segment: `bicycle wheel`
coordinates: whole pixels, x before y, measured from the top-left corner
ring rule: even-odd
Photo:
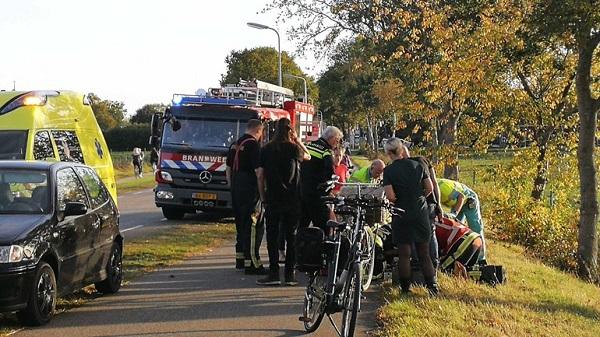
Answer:
[[[342,337],[353,337],[355,329],[358,311],[360,304],[360,299],[362,290],[361,285],[361,275],[359,265],[354,265],[352,269],[352,274],[348,276],[345,292],[344,306],[342,318]]]
[[[372,230],[367,226],[364,237],[363,242],[364,251],[368,254],[363,254],[364,260],[361,261],[361,278],[362,290],[365,291],[369,288],[373,277],[373,273],[375,264],[375,243],[374,234]]]
[[[303,314],[305,319],[304,324],[305,331],[309,333],[315,332],[321,323],[325,313],[326,301],[326,296],[323,288],[324,286],[323,278],[318,275],[314,275],[310,280],[305,293]]]

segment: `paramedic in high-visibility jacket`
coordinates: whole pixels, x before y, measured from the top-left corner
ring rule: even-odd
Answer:
[[[325,228],[326,223],[330,217],[330,211],[328,207],[320,197],[325,196],[329,193],[324,191],[323,186],[334,174],[333,150],[339,146],[344,134],[336,127],[332,126],[328,126],[319,139],[306,145],[306,147],[312,159],[303,161],[301,165],[301,209],[302,211],[300,225],[301,228],[308,227],[311,223],[316,227]]]
[[[227,158],[226,176],[231,188],[232,202],[236,227],[236,269],[245,269],[245,274],[252,274],[263,275],[267,273],[260,260],[259,250],[264,230],[264,223],[260,220],[254,219],[259,199],[257,178],[260,160],[260,142],[263,132],[263,126],[260,120],[252,119],[248,121],[245,134],[231,145]]]
[[[485,263],[485,251],[484,226],[481,214],[479,197],[474,191],[464,184],[453,180],[441,178],[437,180],[440,192],[440,200],[443,206],[450,208],[450,213],[455,216],[457,220],[464,222],[465,217],[469,228],[480,235],[484,243],[479,256],[479,263]]]
[[[380,183],[382,179],[382,175],[385,168],[385,163],[379,159],[375,159],[370,166],[366,166],[360,169],[355,171],[351,176],[349,180],[350,182],[363,183]]]

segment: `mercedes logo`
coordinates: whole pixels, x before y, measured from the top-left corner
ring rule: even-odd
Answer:
[[[212,174],[208,171],[202,171],[199,175],[199,179],[202,183],[206,184],[211,182],[212,178]]]

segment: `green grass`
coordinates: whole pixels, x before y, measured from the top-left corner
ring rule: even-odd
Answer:
[[[127,241],[125,245],[123,261],[124,275],[124,285],[145,273],[150,272],[159,268],[175,264],[190,256],[203,253],[225,241],[234,237],[235,229],[232,224],[220,223],[211,223],[207,224],[183,224],[168,229],[150,238]],[[90,300],[100,296],[91,285],[73,294],[60,299],[56,306],[59,312],[81,306]],[[21,327],[14,314],[0,314],[0,336],[5,336]]]
[[[526,257],[523,248],[488,240],[489,260],[496,264],[501,264],[508,270],[508,283],[495,288],[483,285],[478,285],[470,281],[444,276],[440,276],[441,295],[435,298],[428,296],[422,288],[416,290],[414,294],[403,296],[390,286],[385,290],[386,305],[380,309],[379,319],[383,326],[379,333],[379,337],[408,336],[535,336],[600,336],[600,289],[592,284],[583,282],[571,275],[546,266],[537,261]]]
[[[153,175],[149,173],[150,174],[146,174],[141,178],[137,179],[137,178],[122,180],[121,181],[117,180],[117,191],[118,195],[122,195],[124,193],[132,192],[138,190],[151,188],[156,185],[155,180]]]
[[[379,337],[406,336],[536,336],[600,336],[600,288],[592,284],[583,282],[573,275],[555,269],[530,256],[525,248],[488,239],[488,259],[491,263],[503,265],[508,271],[508,283],[495,288],[476,284],[471,281],[440,275],[441,297],[431,298],[423,288],[417,288],[410,296],[404,296],[389,285],[384,290],[385,305],[380,309],[378,318],[382,327],[379,332]],[[459,163],[461,180],[477,190],[485,185],[483,178],[486,172],[496,169],[499,165],[510,163],[512,152],[487,154],[475,156],[461,156]],[[369,161],[366,157],[352,156],[357,166],[368,165]],[[492,238],[493,233],[488,231]]]

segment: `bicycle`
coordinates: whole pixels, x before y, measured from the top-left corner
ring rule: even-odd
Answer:
[[[362,274],[361,270],[366,256],[363,252],[363,244],[365,239],[366,227],[364,220],[365,207],[369,207],[372,203],[372,199],[363,197],[359,194],[357,198],[332,197],[322,197],[326,203],[338,206],[347,206],[354,211],[354,222],[350,225],[344,222],[328,221],[326,225],[326,233],[324,243],[324,262],[322,266],[308,273],[309,281],[305,292],[303,316],[298,319],[304,322],[305,330],[310,333],[316,331],[326,315],[340,337],[353,337],[362,294]],[[331,315],[342,311],[342,330],[338,328]],[[402,210],[389,205],[382,198],[380,207],[386,207],[395,214],[399,214]],[[349,241],[348,251],[340,255],[344,237]]]

